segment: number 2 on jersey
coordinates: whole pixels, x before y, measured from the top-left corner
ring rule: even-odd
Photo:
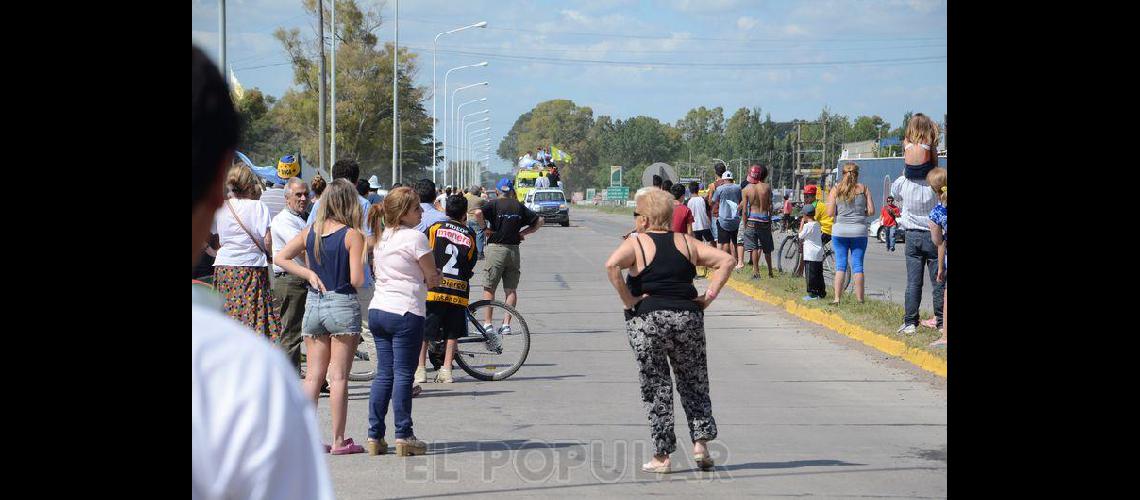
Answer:
[[[454,245],[449,243],[445,249],[445,252],[451,257],[443,269],[443,273],[452,276],[459,276],[460,272],[455,266],[460,250]]]

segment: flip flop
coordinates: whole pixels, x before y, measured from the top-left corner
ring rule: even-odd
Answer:
[[[352,439],[345,439],[342,447],[331,449],[330,453],[333,455],[339,455],[363,453],[366,451],[364,447],[354,443]]]

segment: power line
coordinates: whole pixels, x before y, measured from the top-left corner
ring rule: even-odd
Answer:
[[[453,47],[457,46],[478,49],[496,49],[502,51],[525,51],[570,53],[599,52],[630,53],[637,54],[733,54],[768,53],[778,52],[785,53],[792,50],[839,51],[877,51],[928,48],[945,48],[947,44],[928,44],[873,47],[848,47],[826,48],[801,47],[793,48],[769,48],[732,50],[715,48],[699,50],[641,50],[614,48],[521,48],[503,48],[492,45],[448,44]],[[406,45],[422,50],[430,50],[427,46]],[[440,48],[449,46],[440,44]]]
[[[612,33],[590,32],[547,31],[516,28],[504,28],[488,26],[486,30],[531,33],[535,33],[547,35],[599,36],[611,38],[645,39],[679,41],[718,41],[740,43],[765,42],[788,43],[823,42],[845,42],[898,41],[938,40],[945,41],[946,35],[931,37],[901,37],[879,38],[798,38],[794,39],[766,38],[733,39],[729,38],[701,37],[687,37],[681,38],[641,35],[618,34]],[[446,22],[402,17],[400,20],[433,25],[451,25]]]
[[[459,51],[447,51],[441,50],[440,52],[462,55],[470,55],[503,60],[511,60],[544,63],[571,63],[634,66],[687,67],[720,68],[720,67],[744,69],[751,68],[779,68],[802,67],[855,65],[890,64],[916,64],[945,61],[946,55],[938,55],[907,58],[897,58],[870,60],[848,60],[804,62],[757,62],[753,63],[737,62],[712,63],[678,62],[626,61],[562,58],[548,57],[504,55],[492,53]]]

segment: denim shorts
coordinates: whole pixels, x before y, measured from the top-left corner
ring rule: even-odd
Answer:
[[[332,292],[318,293],[310,290],[307,296],[301,330],[302,336],[339,335],[349,334],[358,335],[362,333],[362,321],[361,306],[357,300],[357,293],[347,294]]]

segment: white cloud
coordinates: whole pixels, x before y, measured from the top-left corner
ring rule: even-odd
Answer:
[[[804,35],[808,33],[803,27],[796,24],[791,24],[784,26],[783,33],[789,35]]]
[[[743,16],[737,19],[737,27],[741,30],[747,31],[752,29],[759,24],[759,20],[747,16]]]

